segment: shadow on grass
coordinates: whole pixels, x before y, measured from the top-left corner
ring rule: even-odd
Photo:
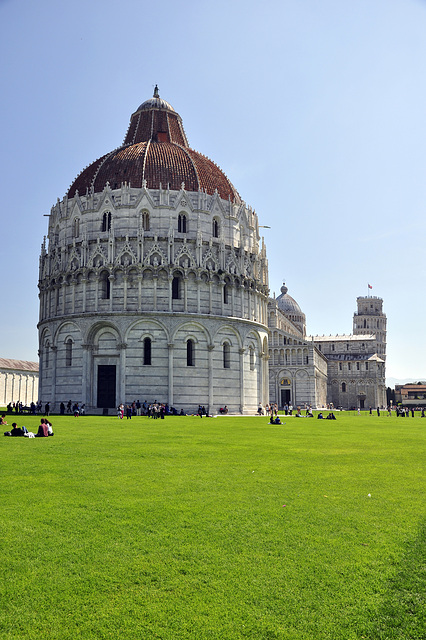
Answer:
[[[417,537],[407,543],[406,552],[402,558],[399,569],[393,578],[388,581],[388,592],[385,596],[385,600],[378,614],[378,618],[372,622],[372,626],[363,637],[373,640],[424,640],[426,636],[426,519],[421,523]]]

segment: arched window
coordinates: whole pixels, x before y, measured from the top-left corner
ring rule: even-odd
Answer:
[[[150,219],[149,212],[145,211],[143,211],[142,214],[142,226],[144,231],[149,231],[150,227]]]
[[[225,284],[223,288],[223,300],[224,304],[228,304],[229,300],[229,285],[227,284]]]
[[[187,366],[195,366],[195,353],[194,342],[192,339],[188,339],[187,342]]]
[[[341,389],[343,393],[346,392],[346,384],[344,381],[341,386]]]
[[[73,227],[73,236],[76,238],[80,237],[79,236],[79,228],[80,222],[79,218],[75,218],[74,220]]]
[[[102,299],[110,299],[110,283],[109,276],[108,272],[105,271],[101,273],[100,280],[100,290]]]
[[[71,338],[68,338],[65,344],[65,365],[68,367],[72,366],[72,342]]]
[[[223,367],[226,368],[230,368],[230,347],[229,343],[225,342],[223,345]]]
[[[219,236],[219,232],[220,228],[219,226],[219,222],[217,218],[214,218],[212,222],[212,235],[214,238],[218,238]]]
[[[255,353],[253,347],[250,347],[249,351],[250,365],[250,369],[252,372],[255,368]]]
[[[181,280],[180,276],[175,276],[172,281],[172,299],[176,299],[176,300],[181,298]]]
[[[50,344],[48,340],[47,340],[45,344],[45,364],[46,370],[49,366],[49,356]]]
[[[152,349],[152,343],[150,338],[146,337],[143,342],[144,348],[143,364],[146,365],[151,365],[152,363],[151,357]]]
[[[187,217],[185,214],[181,213],[178,217],[178,232],[185,233],[187,233]]]
[[[111,212],[108,211],[103,213],[102,226],[102,231],[109,231],[111,228]]]

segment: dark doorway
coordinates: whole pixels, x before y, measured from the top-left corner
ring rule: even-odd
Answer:
[[[287,403],[287,405],[291,403],[290,402],[291,394],[290,389],[281,389],[281,407],[284,407]]]
[[[365,407],[364,408],[365,403],[365,399],[364,398],[360,398],[359,401],[360,405],[360,409],[364,409]]]
[[[97,404],[97,408],[115,408],[116,404],[116,365],[99,365],[98,370]]]

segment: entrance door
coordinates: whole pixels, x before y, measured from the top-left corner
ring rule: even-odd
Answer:
[[[290,389],[281,389],[281,407],[284,407],[287,403],[287,405],[290,404],[290,400],[291,394]]]
[[[97,408],[115,408],[116,404],[116,365],[98,365],[98,375],[97,398]]]
[[[360,404],[360,409],[364,409],[365,401],[365,399],[364,398],[360,398],[359,402]]]

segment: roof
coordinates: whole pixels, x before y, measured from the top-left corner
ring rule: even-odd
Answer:
[[[7,369],[25,371],[29,371],[38,373],[39,369],[39,365],[38,362],[32,362],[12,359],[0,358],[0,369]]]
[[[143,103],[131,117],[130,124],[123,145],[99,158],[82,171],[74,181],[67,194],[69,198],[75,197],[77,190],[82,196],[89,190],[96,192],[102,192],[108,182],[112,189],[119,189],[124,182],[135,188],[142,188],[145,180],[148,189],[157,189],[161,186],[165,189],[180,190],[183,182],[186,191],[204,191],[211,196],[217,191],[221,199],[241,203],[241,199],[237,191],[225,174],[212,160],[190,148],[183,127],[181,117],[168,103],[160,98],[157,86],[153,98]]]
[[[370,341],[375,340],[375,334],[361,334],[357,335],[351,334],[347,335],[343,334],[344,335],[339,335],[319,336],[317,335],[309,337],[315,342],[335,342],[339,341],[343,342],[360,341]]]

